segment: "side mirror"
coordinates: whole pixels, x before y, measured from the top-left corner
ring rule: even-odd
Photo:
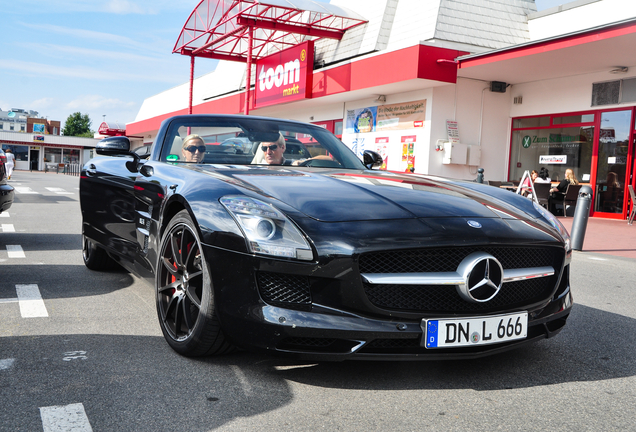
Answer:
[[[116,136],[103,139],[98,142],[95,149],[97,154],[107,156],[132,156],[135,160],[126,162],[127,169],[132,172],[138,172],[138,166],[140,159],[139,155],[130,151],[130,146],[131,146],[129,138],[124,136]]]
[[[97,154],[109,156],[120,155],[128,155],[130,152],[130,141],[128,137],[120,136],[115,136],[103,139],[97,143],[96,148]]]
[[[381,166],[383,162],[381,155],[374,151],[369,150],[365,150],[363,154],[363,162],[367,169],[371,169],[375,167]]]

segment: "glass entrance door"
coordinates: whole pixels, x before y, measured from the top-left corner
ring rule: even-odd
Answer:
[[[595,202],[594,208],[595,212],[623,215],[624,201],[627,177],[627,168],[632,109],[628,110],[605,112],[601,114],[595,187]]]

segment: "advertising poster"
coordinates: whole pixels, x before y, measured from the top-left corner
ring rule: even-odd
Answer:
[[[44,124],[40,124],[34,123],[33,126],[33,132],[36,133],[44,133],[45,131],[45,126]]]
[[[375,139],[376,145],[376,152],[382,156],[383,163],[379,169],[382,170],[387,170],[388,160],[388,153],[389,137],[379,137]]]
[[[401,171],[406,172],[413,172],[415,168],[415,158],[414,149],[416,138],[413,134],[412,136],[401,136],[402,148],[402,156]]]
[[[448,141],[452,144],[460,143],[460,139],[458,127],[458,122],[456,121],[447,120],[446,124],[447,130],[447,137]]]
[[[368,107],[354,110],[347,110],[346,127],[346,133],[365,133],[374,132],[376,129],[376,125],[377,107]]]
[[[424,126],[426,105],[426,100],[412,102],[379,106],[377,108],[376,130],[381,131],[410,129]]]
[[[426,104],[426,100],[412,102],[369,107],[362,108],[351,110],[347,110],[346,121],[346,128],[345,133],[368,133],[378,131],[403,130],[424,127]]]

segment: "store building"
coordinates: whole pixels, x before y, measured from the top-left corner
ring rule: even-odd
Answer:
[[[438,0],[424,3],[414,0],[333,0],[328,7],[347,18],[361,22],[347,29],[340,40],[297,36],[298,44],[313,40],[313,65],[306,94],[290,102],[281,96],[272,103],[264,103],[259,87],[275,84],[278,77],[273,66],[268,82],[266,59],[258,59],[250,74],[249,114],[289,118],[319,124],[331,130],[357,153],[370,148],[385,156],[385,169],[469,179],[475,179],[478,167],[484,168],[486,180],[518,180],[526,170],[548,168],[553,181],[562,179],[566,168],[572,168],[580,182],[591,184],[594,194],[593,217],[625,218],[629,203],[627,184],[633,184],[636,101],[636,54],[632,48],[636,38],[636,3],[619,0],[579,0],[538,13],[533,0]],[[190,87],[189,82],[146,99],[135,122],[126,125],[127,134],[143,137],[135,140],[136,145],[151,144],[161,121],[171,115],[193,113],[244,113],[246,77],[245,62],[221,61],[214,71],[194,80],[189,108]],[[176,45],[197,50],[197,40],[184,41],[182,32]],[[281,51],[281,47],[272,44],[265,47],[269,54]],[[206,68],[210,61],[197,58],[197,68]],[[223,3],[203,0],[198,8]],[[201,13],[199,8],[184,26]]]
[[[100,139],[60,136],[60,122],[38,117],[38,112],[14,108],[8,111],[0,111],[0,145],[3,150],[11,149],[16,159],[15,170],[23,170],[42,171],[50,169],[58,170],[61,164],[82,164],[92,157],[95,146]]]

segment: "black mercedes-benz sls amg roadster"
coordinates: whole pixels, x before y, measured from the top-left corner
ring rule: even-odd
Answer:
[[[293,355],[312,360],[473,358],[496,353],[557,334],[565,324],[572,307],[569,274],[571,255],[569,235],[560,222],[542,207],[510,191],[478,183],[431,176],[374,170],[382,161],[377,152],[365,151],[363,161],[326,129],[299,122],[250,116],[192,115],[165,119],[148,154],[131,151],[128,137],[108,137],[97,144],[97,156],[83,167],[80,181],[84,262],[90,270],[105,270],[118,264],[154,286],[159,324],[170,347],[186,356],[223,354],[238,348]]]

